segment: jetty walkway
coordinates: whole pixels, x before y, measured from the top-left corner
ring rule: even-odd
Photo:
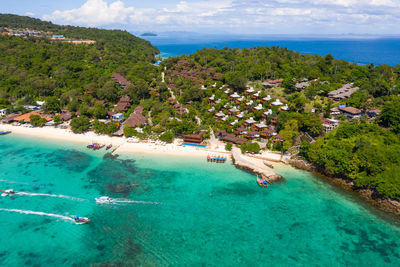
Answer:
[[[283,178],[268,168],[263,168],[253,163],[249,160],[246,159],[242,154],[240,149],[233,146],[232,151],[232,159],[236,167],[250,171],[261,176],[263,176],[267,178],[270,182],[274,182],[281,179]]]

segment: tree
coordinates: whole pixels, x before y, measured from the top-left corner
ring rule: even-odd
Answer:
[[[107,110],[103,104],[99,103],[95,103],[95,104],[92,111],[93,116],[97,119],[105,118],[105,117],[107,114]]]
[[[253,153],[259,153],[260,151],[260,147],[258,143],[254,142],[255,143],[251,143],[247,145],[247,151]]]
[[[40,115],[30,115],[30,124],[34,126],[36,126],[43,127],[47,121],[44,117],[43,119]]]
[[[134,128],[127,126],[125,126],[123,130],[124,136],[127,137],[137,136],[138,134],[137,130],[134,129]]]
[[[169,131],[164,132],[159,138],[162,141],[170,143],[172,142],[175,136],[173,132]]]
[[[53,96],[49,97],[46,97],[45,102],[43,105],[43,109],[47,112],[59,112],[61,110],[60,103],[60,102],[57,97]]]
[[[142,78],[137,78],[131,82],[131,84],[126,87],[126,90],[128,94],[133,101],[135,103],[139,103],[140,100],[148,97],[149,95],[149,87],[145,80],[141,79]]]
[[[240,72],[238,71],[234,71],[236,72],[227,72],[224,77],[225,78],[225,82],[235,90],[242,91],[246,88],[247,80],[245,76]]]
[[[400,100],[396,100],[390,101],[386,103],[378,119],[379,124],[385,127],[391,127],[395,133],[400,133]]]
[[[71,126],[71,130],[75,133],[81,133],[85,132],[89,129],[90,125],[90,119],[84,116],[80,116],[72,119],[70,124]]]
[[[227,144],[226,142],[225,148],[227,151],[231,151],[232,149],[232,143],[228,142]]]
[[[295,84],[296,84],[292,77],[288,77],[283,80],[282,85],[284,87],[284,91],[286,94],[290,94],[294,92],[295,92],[296,89]]]
[[[61,123],[61,116],[59,115],[55,115],[53,118],[54,123],[57,125]]]

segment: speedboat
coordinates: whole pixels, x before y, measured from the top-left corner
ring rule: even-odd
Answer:
[[[85,224],[91,222],[89,221],[91,220],[86,217],[81,217],[78,216],[74,217],[74,220],[76,224]]]
[[[103,204],[108,204],[113,200],[110,197],[106,196],[101,196],[103,197],[96,198],[95,197],[96,203]]]
[[[8,189],[6,190],[0,190],[1,194],[2,192],[1,196],[5,196],[12,195],[16,193],[13,189]]]

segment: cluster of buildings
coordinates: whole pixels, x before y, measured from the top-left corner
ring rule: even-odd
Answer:
[[[49,39],[53,40],[65,42],[76,44],[93,44],[97,42],[93,40],[78,39],[74,38],[73,39],[69,38],[67,38],[63,35],[51,35],[53,36]]]
[[[281,112],[289,111],[288,105],[283,103],[280,99],[274,99],[269,95],[262,97],[261,91],[256,90],[252,87],[249,87],[241,94],[232,91],[228,88],[221,87],[219,90],[224,90],[223,93],[228,97],[229,101],[222,106],[220,105],[222,100],[220,97],[218,100],[214,94],[208,100],[212,107],[206,111],[212,114],[216,121],[233,121],[228,124],[233,129],[233,135],[225,131],[219,131],[217,135],[219,139],[225,141],[237,144],[241,144],[247,141],[260,138],[266,140],[281,141],[277,134],[276,129],[278,122],[276,115],[276,111]],[[260,119],[256,119],[249,114],[251,113],[256,113],[261,114]],[[222,107],[217,110],[216,106],[220,106]]]

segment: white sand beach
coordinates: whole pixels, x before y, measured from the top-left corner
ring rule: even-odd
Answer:
[[[71,131],[72,130],[55,128],[56,127],[29,128],[21,126],[16,126],[0,124],[0,131],[12,131],[13,134],[17,134],[36,137],[46,139],[60,140],[70,142],[78,142],[87,145],[93,143],[106,144],[104,145],[112,144],[113,148],[117,148],[116,153],[134,153],[159,154],[179,156],[202,157],[206,157],[207,155],[218,154],[226,154],[229,159],[229,153],[224,148],[224,144],[218,145],[211,145],[206,148],[202,148],[182,145],[177,141],[171,144],[166,144],[164,145],[153,143],[149,141],[143,141],[136,143],[131,143],[127,142],[127,138],[121,137],[112,137],[104,135],[98,135],[92,132],[88,132],[84,134],[76,134]]]

